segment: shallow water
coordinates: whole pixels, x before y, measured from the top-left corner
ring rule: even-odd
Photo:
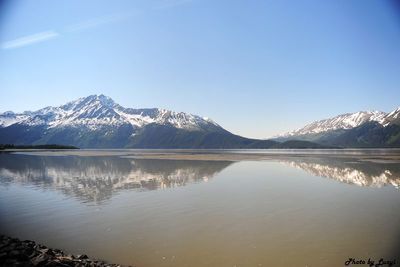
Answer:
[[[83,253],[112,262],[143,266],[342,266],[348,258],[393,260],[400,253],[400,164],[393,160],[360,160],[360,156],[365,154],[375,156],[374,152],[358,150],[341,158],[341,152],[318,154],[314,152],[298,157],[291,152],[273,159],[254,161],[140,159],[128,157],[133,151],[93,152],[88,151],[60,152],[51,153],[39,152],[16,154],[0,154],[0,232],[23,239],[31,239],[55,248],[60,248],[72,253]],[[399,156],[398,152],[391,150],[386,155]],[[380,155],[385,155],[385,151],[379,150]]]

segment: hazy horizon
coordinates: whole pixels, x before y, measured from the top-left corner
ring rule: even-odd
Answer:
[[[303,1],[294,3],[283,1],[248,3],[237,1],[164,0],[160,1],[123,1],[111,4],[106,1],[70,1],[61,3],[50,1],[2,2],[0,14],[0,85],[1,91],[0,112],[34,110],[49,106],[58,106],[75,99],[93,94],[105,94],[122,106],[136,108],[157,107],[209,117],[231,132],[247,137],[266,138],[301,127],[310,122],[346,113],[368,110],[391,111],[400,106],[397,96],[400,74],[400,12],[394,1]]]

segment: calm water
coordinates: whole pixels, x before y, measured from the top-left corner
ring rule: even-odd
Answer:
[[[395,160],[362,160],[356,156],[365,152],[359,151],[353,156],[342,157],[336,153],[334,157],[325,155],[294,156],[290,154],[271,160],[254,161],[135,159],[117,154],[88,155],[82,150],[73,155],[36,153],[28,154],[0,154],[0,232],[5,234],[23,239],[31,239],[55,248],[60,248],[72,253],[83,253],[112,262],[146,267],[165,266],[342,266],[349,257],[360,259],[393,260],[400,252],[400,164]],[[395,150],[380,152],[380,154],[399,155]]]

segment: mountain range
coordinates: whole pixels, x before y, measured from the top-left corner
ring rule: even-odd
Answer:
[[[319,144],[324,145],[343,147],[371,147],[400,147],[400,107],[389,113],[378,111],[362,111],[354,113],[347,113],[330,118],[313,122],[299,129],[278,136],[273,139],[279,141],[294,140],[299,140],[315,142]]]
[[[35,111],[28,111],[21,113],[15,113],[10,111],[0,114],[0,143],[20,145],[55,144],[71,145],[83,148],[267,148],[279,144],[279,142],[268,140],[261,140],[246,138],[232,134],[210,119],[185,113],[156,108],[136,109],[123,107],[105,95],[91,95],[70,102],[58,107],[48,107]]]
[[[339,147],[400,147],[400,108],[388,114],[376,111],[372,112],[361,112],[341,115],[334,118],[315,122],[308,125],[301,129],[267,140],[247,138],[231,133],[209,118],[185,113],[156,108],[144,108],[138,109],[126,108],[116,103],[109,97],[102,95],[91,95],[67,103],[57,107],[48,107],[35,111],[26,111],[22,113],[16,113],[9,111],[0,114],[0,144],[29,145],[56,144],[77,146],[83,148],[234,148],[316,148]]]

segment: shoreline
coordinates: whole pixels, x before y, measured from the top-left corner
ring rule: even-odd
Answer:
[[[31,150],[7,151],[7,153],[36,156],[69,156],[92,157],[113,156],[131,159],[149,159],[172,160],[188,160],[211,161],[230,161],[234,162],[243,161],[271,161],[292,158],[317,158],[321,157],[328,158],[356,158],[361,161],[369,162],[390,163],[400,163],[400,149],[331,149],[324,149],[270,150],[205,150],[195,150],[191,149],[185,150],[173,149],[169,150],[165,149],[155,150],[137,149],[139,150],[121,149],[81,149],[79,150]]]
[[[2,234],[0,234],[0,266],[41,266],[52,267],[56,266],[65,267],[81,267],[85,266],[98,267],[122,267],[126,265],[108,263],[106,261],[90,258],[86,254],[76,255],[66,253],[62,250],[50,248],[30,240],[25,240],[23,241],[17,238],[13,238]]]

